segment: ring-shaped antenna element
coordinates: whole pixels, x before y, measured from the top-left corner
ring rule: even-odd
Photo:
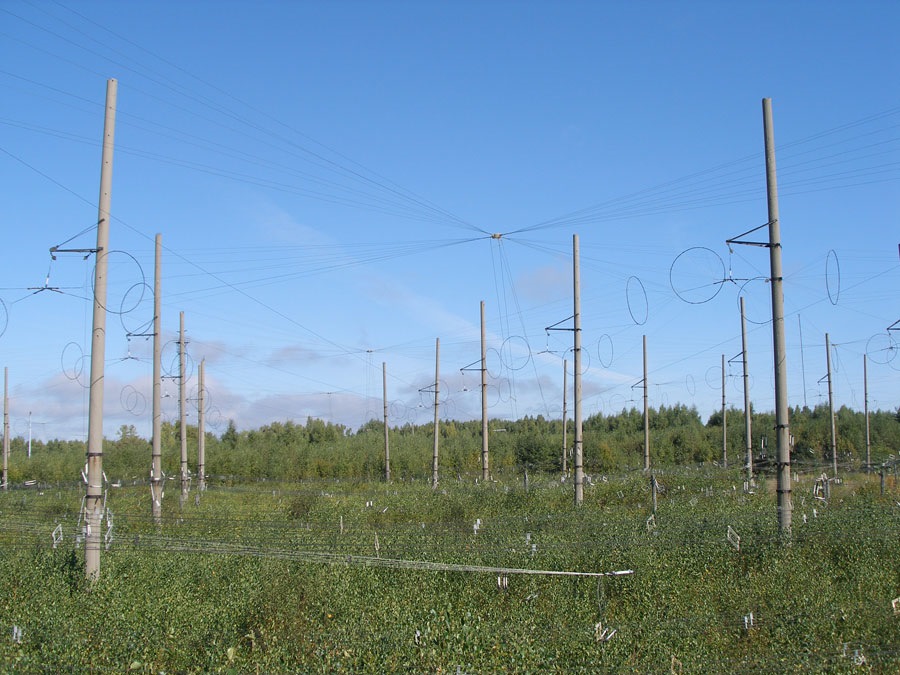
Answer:
[[[706,247],[692,247],[679,254],[674,260],[669,271],[670,285],[678,298],[689,304],[701,304],[711,301],[721,290],[726,280],[724,260],[714,251]]]
[[[527,366],[531,359],[531,349],[527,340],[521,336],[510,336],[503,341],[500,350],[500,355],[503,366],[512,371],[517,371]]]
[[[598,340],[597,347],[598,358],[600,365],[604,368],[609,368],[613,361],[614,351],[614,347],[612,339],[608,334],[602,334]]]
[[[766,317],[764,312],[755,312],[752,317],[748,309],[749,306],[759,306],[759,303],[751,303],[745,302],[744,317],[749,323],[757,325],[765,325],[771,323],[771,317]],[[740,288],[738,295],[738,307],[740,307],[740,297],[747,298],[750,284],[764,282],[768,282],[768,278],[764,276],[757,276],[744,281]],[[771,306],[770,301],[763,304],[767,308]]]
[[[75,342],[69,342],[64,346],[61,356],[61,368],[64,375],[70,380],[77,381],[84,386],[86,385],[80,379],[84,371],[85,355],[81,346]]]
[[[688,374],[685,379],[685,385],[687,393],[692,397],[696,395],[696,383],[692,374]]]
[[[564,352],[564,357],[566,360],[566,369],[568,374],[574,376],[575,372],[574,365],[574,348],[571,347]],[[581,361],[581,375],[583,375],[590,370],[591,362],[591,353],[589,350],[582,348],[581,352],[582,356]],[[571,353],[571,358],[567,356]]]
[[[640,279],[636,276],[630,276],[626,282],[626,302],[629,313],[633,322],[637,325],[643,325],[647,322],[649,315],[649,305],[646,291],[644,286]]]
[[[0,298],[0,338],[5,334],[8,324],[8,310],[6,305],[4,301]]]
[[[836,253],[833,249],[828,252],[826,260],[826,290],[831,304],[836,306],[838,304],[841,285],[840,264]]]
[[[502,361],[500,351],[493,347],[486,350],[485,359],[485,367],[489,376],[493,379],[498,379],[502,374]]]
[[[99,255],[106,259],[107,267],[113,264],[119,265],[116,261],[121,257],[125,258],[125,263],[132,263],[137,268],[139,280],[130,285],[117,303],[108,296],[106,306],[100,305],[105,311],[114,314],[122,314],[135,310],[143,299],[145,287],[149,288],[146,283],[146,279],[142,267],[135,257],[126,251],[116,250],[112,250]],[[91,286],[92,296],[96,299],[96,293],[94,287],[94,280],[96,276],[96,263],[95,272],[91,276]],[[141,291],[139,294],[132,294],[127,305],[126,300],[134,287],[140,287]],[[118,305],[118,311],[110,308],[110,305]],[[116,258],[112,257],[115,253]]]
[[[896,341],[889,331],[882,333],[878,333],[870,337],[866,345],[866,354],[872,362],[884,365],[891,363],[894,360],[897,353],[898,346]]]

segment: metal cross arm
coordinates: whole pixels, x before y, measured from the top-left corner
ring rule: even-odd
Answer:
[[[726,244],[730,245],[734,244],[750,245],[754,246],[769,247],[772,245],[769,242],[741,241],[742,238],[774,223],[770,221],[761,225],[736,236],[736,237],[726,240]]]

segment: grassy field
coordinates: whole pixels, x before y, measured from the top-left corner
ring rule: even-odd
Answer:
[[[778,536],[773,479],[763,479],[748,493],[738,472],[702,467],[659,473],[658,511],[652,520],[650,484],[647,475],[594,476],[581,508],[573,507],[572,485],[550,476],[531,477],[527,491],[520,475],[485,484],[451,479],[434,490],[425,482],[368,483],[347,481],[233,484],[214,481],[201,496],[194,489],[182,507],[174,482],[165,496],[163,522],[152,522],[147,485],[109,487],[100,580],[90,588],[84,582],[79,516],[83,487],[34,486],[0,493],[0,660],[3,670],[21,672],[598,672],[898,672],[900,668],[900,616],[891,605],[900,592],[900,493],[891,481],[882,496],[877,476],[856,476],[832,488],[828,502],[813,497],[814,473],[794,483],[793,537],[789,546]],[[587,577],[526,574],[511,570],[589,572],[634,571],[627,576]]]

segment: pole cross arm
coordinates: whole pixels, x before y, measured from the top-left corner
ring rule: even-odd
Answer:
[[[761,225],[736,236],[737,237],[725,240],[727,245],[735,244],[750,245],[754,246],[769,247],[773,245],[769,242],[743,241],[740,239],[759,230],[773,224],[772,220]]]

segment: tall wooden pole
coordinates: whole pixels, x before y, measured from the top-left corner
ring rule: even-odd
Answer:
[[[871,450],[870,427],[868,399],[867,368],[867,355],[863,353],[864,394],[865,429],[866,459],[866,472],[871,472]]]
[[[567,360],[563,359],[563,385],[562,408],[562,471],[563,475],[568,475],[567,458],[568,453],[567,450]]]
[[[94,581],[99,578],[100,568],[101,527],[103,512],[103,398],[105,350],[109,239],[114,137],[117,91],[117,81],[109,78],[107,85],[97,228],[96,261],[94,276],[94,286],[90,381],[89,386],[89,408],[87,453],[88,477],[85,500],[85,573],[87,580]]]
[[[481,355],[480,371],[481,381],[481,402],[482,424],[482,481],[488,481],[490,477],[489,462],[489,441],[488,418],[487,391],[486,345],[485,303],[481,300],[480,307],[480,325],[481,333],[480,337]]]
[[[582,350],[581,317],[580,284],[580,264],[579,239],[576,233],[573,237],[573,253],[574,339],[573,343],[574,359],[574,395],[575,399],[574,422],[574,455],[575,473],[574,477],[575,487],[575,505],[580,506],[583,502],[584,477],[583,458],[582,386],[581,368]]]
[[[771,99],[765,98],[762,102],[763,107],[770,263],[770,280],[772,302],[774,367],[775,371],[775,399],[777,454],[777,502],[779,529],[781,535],[790,539],[792,522],[790,436],[785,337],[782,256],[778,203],[774,135],[771,105]]]
[[[383,362],[383,410],[384,432],[384,451],[385,473],[385,481],[389,483],[391,479],[389,438],[388,413],[387,379],[386,366],[386,362]]]
[[[439,429],[439,375],[440,377],[439,365],[440,361],[439,356],[439,338],[436,338],[435,369],[434,396],[434,424],[433,447],[432,470],[432,487],[436,488],[438,484]]]
[[[3,419],[3,443],[2,450],[3,454],[2,479],[2,486],[4,491],[8,489],[8,463],[10,443],[9,440],[9,412],[8,389],[8,367],[4,367],[4,396]]]
[[[746,324],[744,296],[741,296],[740,301],[741,316],[742,346],[743,384],[744,401],[745,423],[745,442],[746,462],[747,480],[750,481],[753,476],[752,439],[752,413],[750,401]]]
[[[181,453],[180,457],[181,491],[181,506],[183,506],[189,492],[188,483],[189,478],[188,469],[187,444],[186,397],[186,372],[184,326],[184,312],[180,311],[179,343],[179,405],[180,427],[180,443]]]
[[[830,427],[830,445],[833,467],[833,475],[837,477],[838,465],[836,443],[836,432],[833,394],[831,360],[831,351],[829,334],[825,333],[826,347],[827,384],[828,392],[829,409]]]
[[[726,380],[725,359],[725,355],[721,354],[721,361],[722,375],[721,380],[722,404],[722,425],[723,429],[722,434],[722,449],[723,467],[727,469],[727,418],[726,395]]]
[[[199,483],[198,488],[199,492],[203,492],[206,488],[205,471],[205,408],[206,404],[205,389],[205,358],[199,363],[198,384],[198,459],[197,470]]]
[[[162,480],[161,443],[161,427],[162,423],[161,400],[161,346],[162,342],[161,329],[161,234],[157,234],[155,240],[154,318],[153,323],[153,374],[152,405],[152,438],[151,461],[151,486],[152,516],[157,524],[161,523],[162,509],[161,505],[163,492]]]
[[[650,454],[649,412],[649,394],[648,371],[648,365],[647,342],[646,335],[644,335],[642,340],[643,346],[643,414],[644,436],[644,470],[648,471],[651,465]]]

